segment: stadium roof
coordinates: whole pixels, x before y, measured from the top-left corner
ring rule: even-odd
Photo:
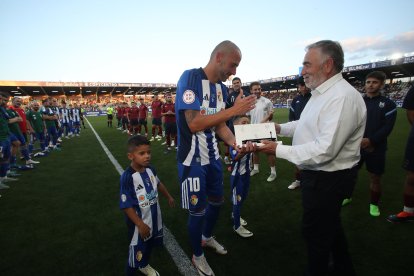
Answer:
[[[169,92],[175,93],[176,89],[176,84],[153,83],[126,83],[104,82],[50,82],[28,81],[0,81],[0,90],[10,93],[13,96],[59,96],[66,95],[66,96],[79,95],[85,96],[92,95],[110,95],[114,96],[119,95],[162,94]],[[372,71],[380,70],[386,73],[388,79],[392,79],[410,77],[414,77],[414,56],[409,56],[396,59],[387,60],[345,67],[343,71],[343,75],[350,83],[363,82],[367,74]],[[298,75],[289,75],[291,76],[280,77],[262,80],[259,80],[264,91],[284,90],[296,87]],[[251,82],[243,83],[243,87],[248,87]]]

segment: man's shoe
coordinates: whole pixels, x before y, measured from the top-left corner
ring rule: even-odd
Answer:
[[[288,189],[292,190],[296,189],[300,187],[300,182],[299,180],[295,180],[295,181],[291,183],[288,187]]]
[[[43,157],[47,155],[43,152],[38,152],[33,155],[35,157]]]
[[[11,188],[7,185],[0,182],[0,189],[8,189]]]
[[[211,237],[208,239],[202,240],[202,246],[205,247],[209,247],[215,249],[216,253],[223,255],[227,254],[227,250],[225,249],[223,245],[219,244],[215,239],[215,237]]]
[[[154,137],[150,137],[152,138],[148,141],[154,141],[156,139]]]
[[[162,144],[161,142],[161,145],[166,145],[167,143],[165,140]]]
[[[8,178],[9,177],[14,177],[22,175],[20,174],[15,171],[10,171],[8,172],[7,173]]]
[[[414,213],[411,213],[403,211],[397,214],[388,216],[387,219],[390,222],[395,223],[410,222],[414,222]]]
[[[271,173],[269,177],[267,178],[267,182],[271,182],[275,180],[276,178],[276,174]]]
[[[18,179],[16,178],[5,176],[6,177],[0,178],[0,182],[4,183],[5,182],[9,182],[18,181]]]
[[[259,173],[259,170],[257,170],[253,169],[250,173],[250,176],[254,176],[254,175]]]
[[[352,198],[345,198],[342,203],[342,206],[345,206],[351,203],[352,202]]]
[[[194,265],[198,272],[201,276],[206,276],[206,275],[210,276],[214,276],[215,275],[211,268],[207,262],[205,256],[203,255],[199,257],[197,257],[193,255],[192,260],[193,265]]]
[[[147,266],[143,268],[139,268],[139,271],[145,275],[155,276],[159,276],[159,273],[153,268],[148,264]]]
[[[380,211],[378,206],[373,204],[370,204],[370,215],[376,217],[380,216]]]
[[[247,225],[247,221],[240,217],[240,225],[245,226]],[[231,217],[232,222],[234,218],[234,217],[232,212]]]
[[[239,228],[233,230],[238,234],[238,235],[244,238],[250,237],[253,236],[253,233],[248,230],[241,225],[240,224]]]
[[[175,143],[173,139],[171,142],[171,146],[174,147],[175,145]]]
[[[21,167],[20,165],[18,169],[23,171],[27,170],[31,170],[34,169],[34,166],[31,164],[27,165],[23,165]]]
[[[26,161],[26,165],[35,164],[39,164],[40,162],[39,161],[35,161],[31,159],[30,159]]]

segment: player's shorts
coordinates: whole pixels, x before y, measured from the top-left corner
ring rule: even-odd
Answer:
[[[163,241],[163,237],[155,237],[151,238],[146,241],[143,240],[140,235],[134,236],[134,231],[128,231],[128,237],[130,241],[128,259],[128,266],[132,268],[142,268],[148,265],[149,258],[151,254],[153,247],[162,245]],[[135,229],[135,227],[132,228],[128,227],[130,230]]]
[[[124,124],[128,124],[128,118],[127,117],[123,117],[122,120],[123,125]]]
[[[135,119],[130,119],[129,123],[131,127],[132,126],[136,126],[139,125],[139,121],[136,117]]]
[[[113,115],[111,114],[107,114],[107,118],[110,120],[114,119],[113,118]]]
[[[44,141],[45,139],[45,137],[44,132],[34,132],[36,133],[32,133],[32,136],[36,139],[40,141]]]
[[[80,126],[80,121],[73,121],[72,124],[72,126]]]
[[[164,123],[165,129],[165,133],[167,136],[172,135],[176,135],[177,133],[177,126],[175,122],[170,122],[172,123]]]
[[[411,130],[408,137],[406,146],[405,151],[404,159],[403,163],[403,167],[404,169],[409,171],[414,172],[414,124],[411,128]]]
[[[11,143],[9,139],[7,139],[3,141],[0,141],[0,160],[5,161],[5,160],[9,160],[11,155]]]
[[[385,149],[380,151],[375,151],[371,153],[370,153],[363,151],[361,153],[361,159],[358,164],[359,168],[365,163],[367,171],[373,174],[377,175],[381,175],[383,174],[385,170],[385,165],[386,153]]]
[[[161,118],[153,118],[152,121],[152,125],[161,126],[162,125],[162,121]]]
[[[145,119],[139,119],[138,121],[140,125],[147,125],[147,120]]]
[[[57,129],[55,125],[54,125],[47,127],[47,131],[49,135],[53,136],[57,135]]]
[[[182,208],[187,209],[194,212],[198,212],[205,209],[208,201],[220,204],[223,202],[223,174],[221,160],[211,160],[210,164],[202,166],[185,166],[178,162],[178,175],[181,186],[181,192]]]
[[[232,194],[231,198],[233,205],[240,205],[247,198],[250,184],[250,172],[247,172],[242,175],[238,174],[234,176],[232,174],[230,180],[231,186],[231,190]]]

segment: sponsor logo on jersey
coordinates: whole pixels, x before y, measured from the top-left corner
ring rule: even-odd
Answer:
[[[125,194],[122,194],[121,197],[122,202],[126,202],[127,198]]]
[[[220,111],[220,109],[216,108],[212,108],[208,107],[208,108],[201,106],[200,109],[200,114],[203,115],[209,115],[214,114]]]
[[[190,199],[191,204],[195,206],[198,202],[198,197],[196,195],[192,195]]]
[[[136,257],[137,261],[141,261],[141,260],[143,256],[142,252],[140,251],[138,251],[136,255]]]
[[[182,98],[184,103],[188,104],[192,104],[195,100],[195,93],[191,90],[185,90],[183,94],[183,98]]]
[[[222,93],[221,91],[216,92],[218,93],[218,101],[222,101],[223,100]]]

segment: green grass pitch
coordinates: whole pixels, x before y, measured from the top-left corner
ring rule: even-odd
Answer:
[[[10,190],[0,190],[0,275],[123,275],[127,257],[128,243],[123,215],[118,207],[119,175],[105,154],[88,125],[80,136],[69,140],[64,139],[62,152],[52,152],[47,158],[39,158],[40,163],[35,170],[23,172],[18,182],[10,184]],[[304,243],[300,232],[301,210],[300,190],[291,191],[286,188],[293,180],[294,166],[283,160],[277,159],[277,180],[272,183],[265,182],[270,171],[262,155],[261,173],[252,177],[249,196],[242,210],[242,217],[248,221],[248,227],[255,235],[249,239],[242,239],[233,232],[230,217],[231,208],[229,186],[229,173],[225,170],[225,191],[226,199],[214,232],[217,239],[225,245],[229,253],[221,257],[207,249],[205,254],[216,275],[302,275],[306,262]],[[404,110],[399,109],[397,123],[389,139],[389,147],[387,155],[386,173],[383,177],[383,194],[380,206],[382,215],[376,219],[369,215],[369,202],[368,179],[365,169],[361,170],[352,203],[342,210],[343,225],[349,242],[349,247],[358,275],[412,275],[414,268],[414,224],[394,225],[386,221],[385,216],[402,210],[402,195],[405,172],[401,167],[403,154],[409,127]],[[160,141],[152,143],[152,161],[161,180],[175,197],[177,205],[174,209],[168,208],[165,199],[161,197],[164,222],[188,256],[192,256],[186,231],[187,212],[180,208],[180,193],[174,152],[166,155]],[[116,159],[125,168],[129,163],[126,157],[126,144],[127,136],[114,128],[106,127],[106,117],[88,117],[90,121]],[[153,252],[150,264],[163,275],[179,275],[178,270],[165,248],[157,248]],[[277,122],[287,122],[287,109],[277,109],[274,117]],[[287,145],[291,139],[282,139]]]

